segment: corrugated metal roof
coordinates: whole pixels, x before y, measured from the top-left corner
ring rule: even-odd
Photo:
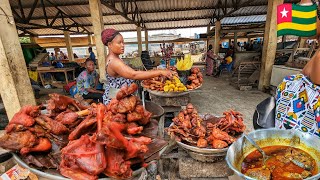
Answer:
[[[215,9],[219,7],[218,0],[135,0],[142,18],[147,29],[183,28],[188,27],[203,27],[208,26],[210,20],[214,15]],[[57,13],[59,9],[69,16],[73,19],[65,18],[65,24],[69,26],[70,30],[77,31],[77,26],[84,25],[88,29],[90,33],[93,33],[91,25],[92,24],[90,14],[89,0],[43,0],[46,7],[46,14],[49,18],[49,24]],[[267,7],[267,0],[253,0],[241,8],[233,12],[232,6],[232,0],[227,0],[227,12],[232,12],[234,13],[227,15],[233,17],[225,17],[222,21],[222,25],[248,24],[253,23],[261,23],[265,22]],[[105,24],[105,27],[111,27],[121,31],[136,31],[136,25],[106,6],[101,4],[101,10],[104,15],[103,20]],[[53,25],[56,28],[61,28],[61,30],[57,29],[50,31],[47,30],[51,28],[41,29],[34,29],[34,26],[26,25],[16,20],[16,25],[25,28],[33,28],[29,31],[38,35],[49,34],[58,34],[63,32],[63,23],[61,18],[57,18]],[[32,16],[30,23],[38,24],[38,28],[46,25],[43,10],[40,0],[37,5]],[[21,0],[24,11],[27,17],[35,0]],[[19,0],[9,0],[13,9],[16,9],[16,14],[21,17],[21,13],[19,7]],[[122,9],[120,4],[120,0],[116,3],[116,7],[120,12]],[[285,0],[285,2],[297,2],[300,0]],[[246,0],[241,0],[239,5],[244,2]],[[223,14],[221,9],[219,9],[220,14]],[[130,12],[127,17],[131,18]],[[129,13],[131,10],[129,5],[129,7]],[[58,9],[54,6],[57,5]],[[223,3],[226,1],[220,1]]]
[[[258,23],[262,23],[266,21],[266,15],[257,15],[255,16],[248,16],[232,17],[227,17],[221,20],[221,24],[224,25],[230,25],[243,24]]]

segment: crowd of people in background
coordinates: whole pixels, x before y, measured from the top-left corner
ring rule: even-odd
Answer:
[[[233,40],[229,46],[231,49],[235,49],[237,52],[244,51],[258,51],[256,52],[262,51],[263,43],[262,41],[252,40],[249,42],[244,41],[243,43],[239,42],[237,42],[237,46],[235,47],[234,42]]]

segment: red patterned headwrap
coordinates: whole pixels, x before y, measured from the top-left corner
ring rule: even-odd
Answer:
[[[107,46],[108,44],[108,42],[110,42],[114,39],[116,35],[120,34],[119,32],[114,29],[106,29],[102,31],[101,35],[101,39],[104,45]]]

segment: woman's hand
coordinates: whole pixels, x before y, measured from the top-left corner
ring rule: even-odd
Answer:
[[[170,79],[173,77],[174,73],[176,73],[176,72],[169,70],[159,70],[161,71],[161,75],[166,77]]]

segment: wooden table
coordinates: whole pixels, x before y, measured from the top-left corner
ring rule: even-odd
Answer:
[[[43,77],[42,76],[43,73],[52,73],[63,72],[65,74],[66,84],[70,83],[69,82],[68,79],[67,72],[72,71],[73,73],[73,79],[75,79],[75,68],[55,68],[51,69],[45,69],[37,70],[38,74],[39,74],[42,85],[45,86],[45,82]],[[53,78],[51,74],[51,78],[53,81]]]

